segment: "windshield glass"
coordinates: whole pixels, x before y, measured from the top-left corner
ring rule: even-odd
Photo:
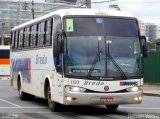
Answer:
[[[130,76],[142,76],[142,58],[139,41],[138,28],[137,24],[135,19],[121,18],[114,18],[106,17],[102,18],[92,17],[74,17],[70,18],[64,18],[64,25],[66,33],[65,46],[65,50],[64,54],[65,58],[65,75],[70,76],[78,76],[87,77],[89,72],[92,78],[96,76],[110,78],[118,77],[122,76],[121,70],[128,78]],[[110,55],[114,59],[115,63],[111,60]],[[121,71],[119,71],[119,67]]]

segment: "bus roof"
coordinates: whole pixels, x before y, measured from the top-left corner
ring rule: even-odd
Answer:
[[[23,28],[27,26],[30,26],[35,24],[41,21],[46,20],[46,19],[51,17],[55,15],[58,15],[62,17],[64,16],[71,15],[92,15],[107,16],[114,16],[129,17],[133,17],[131,18],[135,17],[134,15],[128,12],[122,11],[113,10],[107,9],[109,10],[105,9],[92,9],[76,8],[72,8],[70,9],[63,9],[57,10],[53,12],[49,13],[45,15],[35,19],[22,24],[18,26],[16,26],[11,30],[13,31]]]

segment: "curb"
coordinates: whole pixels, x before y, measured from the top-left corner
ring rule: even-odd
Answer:
[[[153,96],[160,97],[160,94],[148,93],[143,93],[143,95],[149,96]]]
[[[160,83],[144,83],[144,85],[155,85],[160,86]]]

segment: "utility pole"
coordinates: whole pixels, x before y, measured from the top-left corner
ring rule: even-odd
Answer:
[[[91,8],[91,0],[86,0],[86,6],[87,8]]]
[[[36,18],[35,17],[34,10],[34,1],[32,0],[32,9],[31,7],[32,15],[32,19]]]

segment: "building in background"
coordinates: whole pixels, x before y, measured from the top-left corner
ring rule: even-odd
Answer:
[[[45,0],[45,2],[56,3],[60,3],[73,4],[77,6],[80,6],[81,8],[81,6],[89,8],[91,8],[91,0]]]
[[[140,31],[141,35],[147,36],[146,35],[146,24],[140,20],[138,21],[139,23]]]
[[[160,25],[158,25],[157,28],[156,39],[160,39]]]
[[[139,20],[139,24],[141,35],[143,35],[147,37],[148,42],[153,42],[160,36],[158,35],[160,30],[156,24],[152,23],[145,23]]]
[[[148,37],[148,39],[150,42],[154,42],[156,39],[157,30],[157,26],[155,24],[151,23],[146,23],[146,37]]]
[[[10,44],[11,35],[10,34],[12,28],[17,25],[21,24],[30,20],[34,18],[36,18],[53,11],[58,9],[62,9],[74,7],[76,7],[78,6],[74,3],[78,0],[34,0],[34,3],[33,0],[0,0],[0,45],[6,45]],[[71,1],[69,2],[57,2],[59,1]]]
[[[61,3],[76,4],[77,0],[45,0],[45,2],[56,3],[56,2]]]
[[[160,26],[157,25],[152,23],[145,23],[139,20],[139,24],[141,35],[142,35],[146,36],[147,40],[147,44],[149,52],[150,51],[156,51],[160,52]]]

